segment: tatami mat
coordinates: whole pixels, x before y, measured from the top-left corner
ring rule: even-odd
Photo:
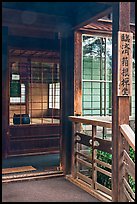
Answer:
[[[16,173],[27,171],[31,171],[36,170],[34,167],[30,166],[22,166],[24,167],[20,167],[6,168],[2,169],[2,174]]]

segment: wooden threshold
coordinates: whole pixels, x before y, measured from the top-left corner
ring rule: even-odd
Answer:
[[[65,175],[63,173],[63,171],[57,170],[50,170],[52,171],[48,170],[50,171],[34,172],[29,172],[28,174],[28,172],[20,174],[18,174],[6,175],[2,176],[2,183],[6,183],[11,182],[29,180],[37,179],[41,179],[53,177],[61,176]]]
[[[18,167],[6,168],[2,169],[2,174],[16,173],[29,171],[33,171],[36,170],[34,167],[30,166],[21,166],[23,167]]]

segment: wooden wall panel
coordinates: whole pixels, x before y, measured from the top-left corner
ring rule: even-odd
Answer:
[[[49,151],[50,152],[55,151],[59,151],[60,149],[60,126],[58,125],[32,125],[34,126],[28,125],[23,125],[21,126],[11,126],[10,129],[10,150],[9,154],[18,154],[25,153],[25,154],[33,152]]]

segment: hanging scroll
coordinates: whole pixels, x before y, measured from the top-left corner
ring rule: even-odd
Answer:
[[[133,34],[129,32],[123,32],[119,31],[118,34],[118,94],[116,95],[121,96],[131,96],[132,94],[132,46]]]

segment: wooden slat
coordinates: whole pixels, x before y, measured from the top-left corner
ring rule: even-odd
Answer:
[[[135,181],[135,164],[130,157],[126,151],[124,149],[123,160],[125,160],[125,162],[124,162],[126,170],[133,178]]]
[[[125,138],[129,144],[133,149],[135,152],[135,134],[129,125],[125,124],[121,124],[123,125],[120,125],[120,130],[122,134]]]
[[[92,126],[92,156],[93,166],[92,170],[93,168],[92,172],[93,186],[94,190],[95,188],[95,183],[97,180],[97,171],[95,171],[95,166],[94,168],[95,164],[94,160],[97,156],[97,150],[94,150],[93,148],[95,137],[97,133],[97,127],[93,125]]]
[[[110,177],[112,177],[112,173],[109,172],[97,166],[95,166],[95,169],[100,172]]]
[[[96,189],[98,189],[102,191],[111,196],[112,194],[112,190],[111,190],[106,187],[102,185],[97,182],[95,183]]]
[[[77,161],[82,164],[89,167],[90,168],[92,168],[92,164],[79,158],[77,158]]]
[[[109,164],[104,162],[97,159],[95,159],[95,162],[110,169],[112,169],[112,165]]]
[[[133,200],[128,192],[124,186],[123,191],[124,189],[124,194],[125,194],[129,202],[134,202],[134,200]]]
[[[90,161],[92,162],[92,157],[88,156],[89,155],[84,154],[81,152],[76,151],[75,153],[78,155],[82,156],[86,158]]]
[[[92,185],[92,179],[91,179],[84,175],[79,172],[77,172],[77,174],[78,178],[79,178],[91,185]]]
[[[125,187],[129,192],[132,196],[134,200],[135,198],[135,194],[130,186],[125,178],[123,178],[123,182],[125,186]]]
[[[92,137],[88,135],[82,133],[78,133],[78,132],[74,135],[79,137],[79,139],[76,139],[76,142],[87,146],[90,147],[91,147]]]
[[[111,154],[112,152],[112,141],[110,141],[103,139],[95,137],[95,143],[96,141],[100,144],[97,146],[98,145],[94,145],[94,149],[97,149],[102,151],[107,152]]]

